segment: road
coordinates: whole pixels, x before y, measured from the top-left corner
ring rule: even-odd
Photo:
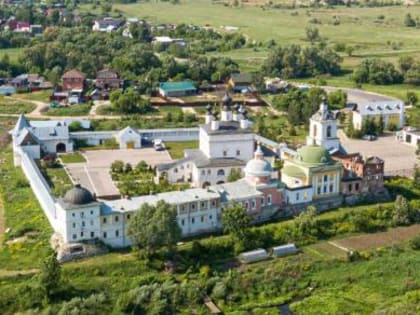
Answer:
[[[373,102],[384,101],[394,101],[399,100],[393,97],[376,93],[363,90],[359,89],[355,89],[327,86],[321,86],[321,88],[328,92],[333,92],[340,89],[341,90],[347,93],[347,98],[348,103]]]

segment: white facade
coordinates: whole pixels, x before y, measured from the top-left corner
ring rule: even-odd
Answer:
[[[137,149],[141,148],[141,136],[138,132],[138,131],[130,127],[126,127],[126,128],[117,133],[115,137],[118,143],[119,143],[120,149]]]
[[[340,146],[339,138],[337,136],[337,120],[335,116],[328,108],[327,104],[322,103],[319,110],[310,118],[309,135],[307,138],[307,145],[317,145],[325,147],[328,150],[338,150]]]
[[[368,118],[374,119],[376,120],[382,117],[384,124],[385,129],[389,128],[390,124],[394,124],[396,128],[400,129],[404,126],[405,120],[405,113],[404,102],[396,100],[394,101],[387,101],[375,102],[363,103],[357,104],[357,108],[352,111],[354,129],[361,130],[362,128],[363,121]]]
[[[285,191],[286,193],[286,199],[288,204],[293,205],[305,203],[312,202],[313,193],[313,189],[310,185],[305,187],[301,187],[294,189],[288,188],[287,187]]]
[[[396,133],[396,140],[407,144],[416,147],[420,144],[420,132],[416,128],[412,128],[408,127]]]

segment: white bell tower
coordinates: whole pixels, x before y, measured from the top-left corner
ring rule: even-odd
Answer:
[[[335,150],[339,150],[340,146],[339,138],[337,136],[337,120],[333,112],[328,109],[328,105],[323,101],[320,106],[319,110],[310,118],[309,135],[307,138],[307,145],[316,145],[323,146],[330,151]]]

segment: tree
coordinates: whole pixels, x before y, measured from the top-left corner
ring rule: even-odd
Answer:
[[[98,294],[93,294],[88,297],[84,299],[80,297],[76,297],[67,302],[63,303],[62,307],[58,313],[58,315],[80,314],[87,315],[101,315],[107,313],[109,310],[108,300],[103,292]]]
[[[39,283],[44,292],[47,299],[50,299],[54,294],[61,286],[61,271],[59,263],[56,257],[56,252],[51,252],[48,257],[44,260],[42,264],[41,269],[39,276]]]
[[[242,177],[242,173],[240,169],[236,168],[232,168],[230,171],[230,172],[227,179],[228,182],[234,182],[238,180]]]
[[[382,115],[381,115],[378,120],[378,121],[376,125],[376,131],[375,131],[377,135],[382,135],[384,131],[385,126],[384,122],[384,119]]]
[[[345,51],[349,57],[353,56],[353,53],[355,49],[353,46],[347,45],[345,49]]]
[[[352,79],[357,83],[362,83],[379,84],[384,85],[391,84],[402,83],[404,79],[403,75],[398,71],[392,63],[388,62],[379,59],[373,58],[375,59],[366,59],[362,61],[359,65],[353,72]]]
[[[347,103],[347,93],[346,93],[340,89],[337,90],[328,94],[328,103],[330,108],[335,109],[341,109],[345,107]]]
[[[177,222],[177,211],[175,207],[161,200],[154,206],[145,203],[136,213],[130,222],[128,228],[128,235],[140,252],[145,258],[149,258],[153,256],[158,249],[165,246],[171,251],[172,251],[181,237],[182,231]]]
[[[234,239],[239,243],[243,244],[247,241],[248,237],[248,229],[251,223],[251,217],[247,214],[246,210],[241,204],[235,204],[223,210],[222,216],[222,220],[224,232],[231,234]]]
[[[397,226],[400,225],[406,225],[410,223],[410,208],[408,202],[406,198],[400,195],[399,194],[396,198],[394,205],[394,209],[392,217],[392,221],[393,225]]]
[[[406,95],[406,99],[409,104],[413,106],[416,106],[418,101],[418,97],[416,92],[411,91],[407,91]]]
[[[73,132],[77,132],[78,131],[83,130],[83,127],[80,121],[74,120],[76,121],[72,121],[69,125],[69,131]]]
[[[307,206],[309,207],[296,218],[295,219],[293,225],[296,236],[300,237],[311,236],[315,236],[318,234],[317,225],[316,219],[315,219],[317,212],[316,208],[313,206]]]
[[[410,13],[407,13],[404,19],[404,25],[408,27],[415,27],[416,25],[416,23],[414,19],[412,18]]]
[[[306,37],[307,40],[312,43],[316,41],[320,40],[320,36],[318,28],[314,27],[306,27],[305,31]]]
[[[115,160],[111,165],[111,172],[114,173],[120,174],[124,172],[124,162],[120,160]]]

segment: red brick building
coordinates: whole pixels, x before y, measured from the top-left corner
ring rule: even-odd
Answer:
[[[361,193],[366,194],[368,193],[375,194],[384,192],[384,161],[376,156],[368,157],[364,159],[359,153],[347,154],[337,152],[332,155],[333,159],[341,163],[344,168],[344,172],[342,182],[342,193],[346,195],[359,194]]]

